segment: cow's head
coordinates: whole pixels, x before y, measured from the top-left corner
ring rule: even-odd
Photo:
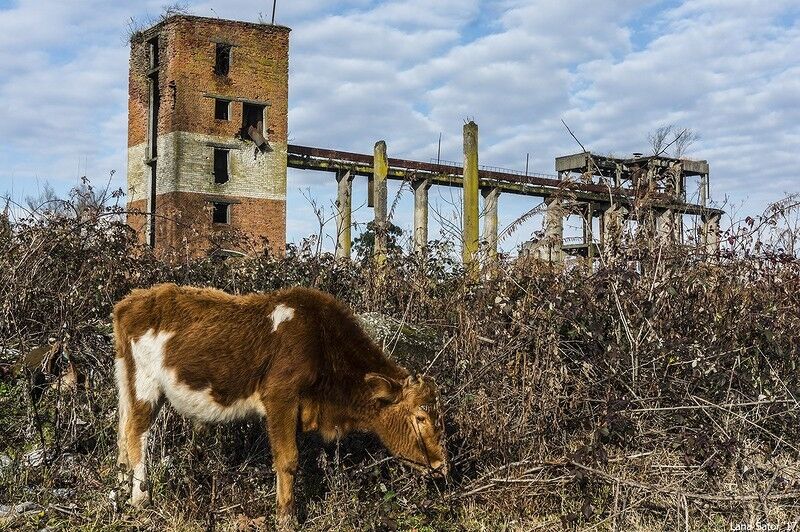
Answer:
[[[377,414],[373,422],[376,432],[389,450],[404,461],[419,470],[439,476],[445,476],[448,469],[444,428],[438,389],[433,379],[426,376],[420,377],[412,375],[401,381],[372,373],[366,375],[365,380],[370,389],[371,397],[377,406]]]

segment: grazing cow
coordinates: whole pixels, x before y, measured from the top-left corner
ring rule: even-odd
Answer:
[[[149,501],[146,467],[148,431],[165,399],[181,414],[204,422],[221,423],[252,416],[265,418],[277,480],[277,513],[280,520],[293,516],[293,483],[298,463],[297,430],[319,432],[327,441],[355,430],[375,433],[394,456],[420,470],[443,476],[448,472],[438,391],[432,378],[414,376],[387,358],[362,329],[349,309],[329,294],[307,288],[292,288],[265,294],[235,296],[216,290],[163,284],[144,290],[135,290],[115,306],[113,316],[116,347],[116,378],[119,396],[118,460],[131,487],[131,503],[136,506]]]

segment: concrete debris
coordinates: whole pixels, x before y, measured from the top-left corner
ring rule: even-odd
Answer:
[[[23,460],[23,464],[33,467],[37,467],[42,465],[45,461],[46,453],[43,449],[34,449],[24,455]]]
[[[29,512],[38,511],[41,507],[37,504],[31,501],[27,501],[13,505],[0,505],[0,524],[3,520],[7,520],[12,518]]]
[[[65,500],[69,500],[75,497],[75,490],[71,488],[55,488],[52,492],[55,497],[59,499]]]

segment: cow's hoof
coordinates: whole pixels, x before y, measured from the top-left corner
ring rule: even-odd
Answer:
[[[299,526],[298,522],[296,518],[293,514],[280,514],[276,516],[276,530],[279,532],[288,532],[296,530]]]
[[[135,487],[129,501],[130,506],[137,508],[145,508],[151,505],[151,500],[149,495],[149,491],[143,491]]]

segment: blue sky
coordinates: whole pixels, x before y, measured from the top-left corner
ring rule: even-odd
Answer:
[[[579,151],[559,121],[563,118],[591,151],[622,155],[647,149],[647,133],[667,122],[694,129],[700,136],[688,156],[710,160],[713,199],[736,217],[761,212],[768,203],[800,189],[796,172],[800,141],[800,4],[796,0],[578,1],[493,0],[295,1],[278,0],[277,22],[291,27],[289,142],[369,153],[376,139],[386,139],[390,156],[427,160],[435,156],[438,137],[442,133],[442,158],[461,159],[461,126],[467,116],[479,123],[481,164],[524,169],[526,152],[531,154],[531,170],[553,173],[554,156]],[[103,183],[114,169],[113,183],[122,187],[125,176],[127,63],[126,22],[158,14],[164,1],[36,0],[0,1],[0,192],[20,198],[33,193],[46,181],[64,193],[83,175]],[[288,208],[289,239],[294,241],[316,230],[312,210],[300,191],[305,190],[329,210],[335,189],[331,175],[290,170]],[[231,1],[189,2],[193,14],[252,20],[271,9],[271,2]],[[439,236],[438,216],[450,216],[459,197],[452,191],[433,188],[430,200],[436,207],[431,238]],[[536,205],[537,199],[501,196],[501,227]],[[394,221],[410,229],[412,197],[407,189],[401,193]],[[536,216],[500,244],[509,251],[542,224]],[[365,202],[366,182],[355,182],[355,206]],[[368,221],[372,211],[362,206],[353,217],[358,221]],[[390,199],[399,192],[396,182],[390,189]]]

